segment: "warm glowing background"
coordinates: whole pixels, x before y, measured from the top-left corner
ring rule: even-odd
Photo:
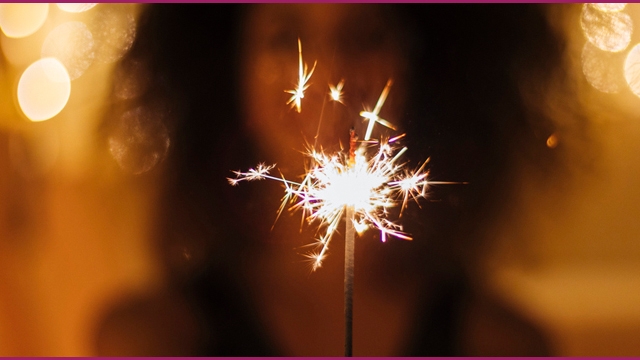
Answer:
[[[302,173],[305,141],[336,151],[348,144],[348,130],[353,126],[362,135],[366,128],[359,111],[371,109],[389,79],[394,82],[381,114],[405,133],[412,166],[431,156],[429,167],[437,180],[470,181],[467,187],[433,187],[430,201],[410,206],[402,218],[414,241],[389,240],[383,245],[373,231],[357,240],[354,333],[354,355],[483,355],[640,356],[640,347],[640,161],[640,5],[633,4],[454,5],[278,5],[0,4],[0,356],[185,355],[268,355],[341,356],[343,336],[341,245],[337,237],[325,266],[311,275],[301,255],[316,233],[286,214],[272,227],[282,190],[277,184],[250,183],[232,189],[224,178],[263,161],[276,164],[290,178]],[[318,61],[299,113],[286,103],[298,76],[298,37],[309,68]],[[340,102],[331,101],[330,90],[339,87],[344,92]],[[373,137],[396,133],[378,126]]]
[[[152,190],[146,185],[132,183],[118,165],[132,144],[118,143],[113,151],[106,148],[100,132],[106,107],[118,102],[111,97],[114,68],[130,48],[135,37],[136,21],[143,6],[137,5],[82,4],[1,4],[0,8],[1,88],[0,123],[1,175],[0,270],[0,354],[40,356],[55,355],[95,355],[95,327],[100,315],[114,299],[129,291],[139,291],[152,285],[159,276],[147,242],[151,204],[148,195]],[[136,115],[128,117],[130,122],[139,121]]]

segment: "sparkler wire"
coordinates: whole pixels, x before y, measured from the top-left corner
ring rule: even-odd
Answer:
[[[345,316],[345,357],[352,357],[353,311],[353,295],[354,273],[354,258],[355,236],[355,228],[353,223],[354,213],[353,206],[347,206],[346,211],[345,254],[344,278]]]

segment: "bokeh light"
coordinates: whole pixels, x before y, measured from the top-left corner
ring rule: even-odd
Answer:
[[[618,93],[624,87],[625,83],[623,72],[623,65],[624,58],[622,53],[614,53],[601,50],[587,41],[583,47],[581,59],[583,72],[589,84],[599,91],[606,93]]]
[[[621,12],[609,12],[601,11],[590,4],[584,4],[582,9],[581,20],[581,25],[583,32],[588,40],[597,47],[606,51],[616,52],[621,51],[627,48],[630,42],[633,29],[633,23],[631,18],[628,14]]]
[[[624,63],[624,75],[627,83],[632,92],[637,96],[640,97],[640,44],[637,44],[630,50]]]
[[[42,46],[41,55],[43,58],[48,57],[53,57],[59,60],[66,68],[69,74],[70,79],[73,80],[81,76],[93,62],[95,56],[93,36],[84,23],[77,21],[63,23],[51,31],[46,38]]]
[[[100,7],[91,24],[91,31],[95,40],[96,60],[106,63],[111,63],[119,60],[131,47],[136,35],[136,22],[132,12],[132,7],[120,4],[117,6]]]
[[[58,60],[54,58],[44,58],[35,62],[26,69],[20,78],[17,90],[18,102],[24,114],[32,121],[41,121],[49,119],[58,114],[65,106],[69,98],[71,89],[69,76],[63,64]]]
[[[601,11],[610,12],[616,12],[624,10],[627,4],[628,3],[592,3],[591,5],[595,8]]]
[[[93,8],[96,4],[97,3],[56,3],[57,7],[62,10],[66,12],[73,13],[78,13],[87,11]]]
[[[170,143],[169,133],[163,122],[164,113],[145,106],[139,106],[122,114],[108,140],[110,153],[122,169],[133,174],[141,174],[150,170],[163,160],[167,153]]]
[[[558,136],[554,133],[555,134],[552,134],[547,138],[546,143],[547,147],[551,148],[552,149],[557,147],[559,140]]]
[[[115,71],[113,84],[114,88],[114,95],[121,100],[126,100],[135,98],[141,96],[147,89],[152,77],[149,69],[144,62],[132,59],[126,59],[120,63],[119,67]]]
[[[45,3],[19,4],[14,3],[10,4],[0,4],[0,27],[2,31],[7,37],[18,38],[26,37],[34,33],[40,29],[46,20],[49,10],[49,4]]]

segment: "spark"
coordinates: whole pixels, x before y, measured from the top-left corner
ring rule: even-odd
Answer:
[[[391,123],[386,120],[379,117],[379,113],[386,100],[393,80],[389,79],[379,98],[375,107],[373,111],[365,111],[360,112],[360,116],[364,117],[364,118],[369,120],[368,126],[366,132],[364,140],[370,140],[371,136],[375,123],[377,122],[381,124],[394,130],[397,130]]]
[[[248,181],[261,180],[267,178],[272,178],[268,175],[269,171],[275,167],[275,165],[266,166],[264,163],[260,163],[255,169],[251,168],[246,172],[234,171],[232,172],[236,174],[236,179],[230,178],[226,178],[232,186],[236,185],[241,181]]]
[[[330,90],[329,95],[330,95],[332,100],[338,102],[342,103],[342,90],[344,86],[344,79],[342,79],[334,88],[334,86],[330,84],[329,86]]]
[[[408,148],[396,146],[396,142],[405,135],[378,142],[377,152],[371,157],[366,156],[366,146],[360,146],[353,154],[354,161],[350,162],[350,156],[347,152],[327,153],[310,148],[304,154],[310,160],[302,181],[296,182],[269,175],[269,171],[274,168],[276,164],[268,166],[260,164],[254,169],[250,169],[246,172],[234,171],[236,178],[227,178],[232,185],[244,180],[248,181],[268,179],[282,182],[286,188],[278,216],[289,203],[289,211],[300,211],[304,220],[309,224],[318,223],[319,237],[314,244],[318,249],[307,255],[313,262],[313,270],[321,266],[329,248],[330,241],[337,230],[347,207],[354,208],[354,217],[346,221],[352,221],[358,233],[362,233],[371,227],[377,229],[383,242],[389,237],[411,240],[411,236],[404,232],[401,225],[389,219],[390,208],[399,206],[404,210],[410,198],[416,201],[426,196],[428,186],[433,183],[428,178],[429,172],[425,170],[428,160],[415,170],[409,172],[400,159]]]
[[[307,64],[303,62],[301,41],[298,37],[299,66],[299,70],[298,83],[295,89],[291,90],[285,90],[286,93],[292,94],[286,105],[291,104],[293,108],[294,106],[299,114],[301,111],[301,101],[304,96],[304,91],[310,86],[307,83],[314,71],[318,61],[314,62],[313,67],[309,73],[307,73],[308,69]]]

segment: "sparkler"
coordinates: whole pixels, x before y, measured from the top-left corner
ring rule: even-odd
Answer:
[[[350,155],[341,152],[329,154],[311,148],[304,154],[312,160],[302,181],[298,182],[272,176],[268,173],[276,166],[261,164],[246,172],[234,171],[236,178],[227,178],[231,185],[236,185],[240,182],[268,179],[282,182],[286,190],[278,213],[278,217],[289,202],[291,211],[300,210],[308,223],[318,222],[323,231],[316,242],[317,250],[307,255],[312,261],[313,271],[321,266],[329,247],[330,241],[337,230],[341,220],[346,214],[345,253],[345,356],[352,356],[352,329],[354,257],[355,232],[361,233],[371,227],[378,229],[383,242],[390,236],[411,241],[411,236],[402,231],[401,225],[388,219],[389,209],[401,204],[401,210],[405,208],[410,198],[417,202],[419,198],[425,197],[429,184],[454,184],[450,182],[432,181],[428,180],[428,172],[425,168],[428,159],[416,170],[410,172],[400,160],[407,148],[399,148],[396,143],[403,135],[380,142],[377,153],[368,160],[365,146],[353,147],[358,142],[352,130]]]
[[[432,181],[428,179],[429,171],[425,169],[428,159],[415,170],[406,169],[407,163],[400,160],[408,148],[397,145],[405,134],[390,138],[383,138],[378,141],[370,140],[374,125],[378,123],[394,130],[394,125],[378,116],[389,93],[393,81],[389,80],[383,90],[372,112],[364,110],[359,114],[369,121],[364,140],[359,142],[354,130],[350,131],[349,152],[327,153],[310,146],[303,154],[309,159],[301,182],[292,181],[285,178],[272,176],[269,172],[277,166],[262,163],[246,172],[234,171],[235,178],[228,178],[230,185],[236,185],[242,181],[251,181],[268,179],[280,182],[284,185],[284,193],[276,221],[289,203],[289,211],[301,211],[303,219],[309,224],[318,223],[318,238],[315,243],[316,250],[306,255],[312,262],[313,271],[318,269],[326,257],[330,242],[336,232],[343,217],[346,216],[345,249],[345,355],[352,356],[352,306],[355,233],[361,234],[369,228],[377,228],[384,243],[389,236],[411,241],[411,236],[404,232],[401,224],[389,219],[390,208],[400,207],[399,218],[411,199],[417,203],[420,198],[426,197],[429,186],[433,184],[460,184],[453,182]],[[285,91],[293,95],[286,104],[293,103],[297,111],[301,112],[301,101],[316,64],[309,73],[302,59],[301,43],[298,38],[299,64],[299,76],[297,89]],[[340,101],[345,80],[341,80],[336,87],[330,86],[330,96],[335,101]],[[373,156],[368,156],[369,150],[374,147],[378,148]]]

